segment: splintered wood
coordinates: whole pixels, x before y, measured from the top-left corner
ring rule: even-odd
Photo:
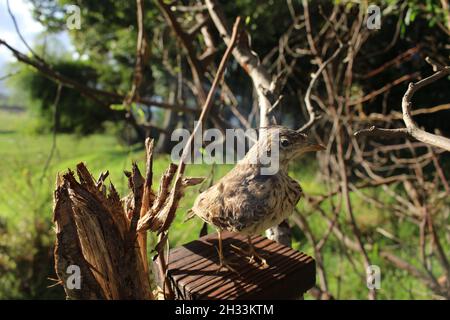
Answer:
[[[179,186],[169,189],[177,166],[171,163],[160,184],[161,186],[157,194],[152,190],[153,170],[152,172],[153,140],[147,138],[146,143],[147,158],[145,178],[142,176],[136,163],[133,163],[132,170],[125,173],[128,178],[130,193],[121,199],[111,182],[108,187],[104,184],[109,172],[103,172],[96,181],[83,163],[77,165],[77,179],[74,172],[70,170],[62,175],[58,175],[54,197],[54,220],[56,233],[55,256],[55,269],[60,282],[64,287],[67,297],[71,299],[153,299],[150,283],[151,273],[148,267],[146,230],[165,232],[160,226],[165,226],[175,213],[185,188],[200,183],[202,178],[181,177]],[[157,273],[165,275],[165,269],[161,268]],[[161,254],[157,261],[163,261]],[[156,248],[164,248],[157,243]],[[161,242],[166,238],[162,235]]]
[[[68,298],[73,299],[152,299],[149,280],[136,239],[135,229],[132,228],[132,217],[128,217],[117,192],[111,183],[107,193],[104,184],[104,174],[98,181],[94,180],[84,164],[80,163],[77,167],[78,182],[72,170],[57,178],[57,186],[54,197],[54,220],[57,237],[55,247],[55,268],[58,276],[64,287]],[[130,181],[135,187],[136,192],[138,183],[142,186],[143,179],[135,165]]]
[[[305,254],[266,238],[259,236],[251,237],[258,253],[266,259],[269,267],[264,269],[256,262],[251,262],[234,246],[245,250],[247,246],[246,237],[237,234],[227,232],[223,234],[224,252],[225,258],[231,261],[238,274],[223,269],[218,273],[219,263],[217,251],[218,242],[216,234],[208,235],[170,251],[168,262],[168,280],[177,299],[187,300],[210,299],[298,299],[315,284],[315,262],[313,258]]]

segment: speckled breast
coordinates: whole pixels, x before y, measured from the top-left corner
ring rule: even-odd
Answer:
[[[261,233],[268,229],[277,225],[287,218],[292,214],[295,207],[302,195],[302,190],[300,184],[286,174],[281,174],[278,178],[268,196],[266,214],[258,219],[253,220],[253,224],[247,225],[246,227],[239,231],[245,234],[252,235]]]

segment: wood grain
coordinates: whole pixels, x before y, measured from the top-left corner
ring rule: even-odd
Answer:
[[[218,245],[217,234],[211,234],[182,246],[172,249],[169,256],[168,279],[177,299],[186,300],[213,300],[224,299],[228,300],[253,299],[294,299],[299,298],[315,284],[315,262],[313,258],[303,253],[261,236],[251,237],[257,250],[268,262],[269,268],[264,269],[256,262],[251,263],[241,252],[230,245],[232,244],[245,250],[248,244],[245,237],[236,233],[224,232],[223,237],[225,258],[236,264],[235,268],[239,274],[224,270],[218,272],[219,261],[216,248]]]

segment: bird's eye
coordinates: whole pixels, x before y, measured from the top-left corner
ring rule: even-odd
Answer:
[[[281,145],[282,147],[286,147],[290,145],[290,144],[289,140],[285,139],[282,139],[281,141]]]

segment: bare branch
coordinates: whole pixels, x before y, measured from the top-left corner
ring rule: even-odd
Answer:
[[[419,74],[417,71],[416,73],[405,75],[383,86],[383,87],[373,91],[363,97],[360,98],[356,100],[349,101],[347,105],[352,106],[357,105],[370,100],[381,94],[386,92],[395,86],[396,86],[406,81],[409,81],[418,78]]]
[[[139,89],[141,85],[143,78],[143,69],[146,57],[148,50],[147,46],[147,42],[144,29],[144,4],[143,0],[136,0],[136,12],[138,28],[138,32],[136,48],[136,59],[135,68],[132,86],[130,91],[124,100],[124,105],[128,111],[130,104],[134,101],[136,97],[139,97]]]
[[[450,139],[444,137],[429,133],[419,128],[412,118],[411,115],[411,110],[412,104],[411,100],[415,92],[423,87],[440,79],[441,78],[450,74],[450,66],[446,66],[431,76],[420,81],[416,83],[410,83],[409,87],[404,96],[402,102],[403,119],[410,135],[418,140],[431,145],[450,151]]]
[[[354,136],[358,137],[363,136],[369,136],[378,137],[383,139],[402,138],[407,137],[408,135],[408,131],[406,128],[392,129],[388,129],[378,128],[374,126],[370,127],[372,128],[367,129],[363,129],[358,131],[354,133]]]
[[[53,81],[60,83],[66,87],[73,89],[77,91],[84,96],[94,101],[100,106],[107,107],[113,103],[122,103],[126,97],[117,93],[93,88],[89,87],[66,76],[53,69],[47,62],[30,58],[25,54],[14,48],[5,41],[0,38],[0,46],[3,45],[14,55],[17,60],[31,66],[48,78]],[[196,110],[183,106],[173,105],[168,103],[155,101],[150,99],[143,98],[139,98],[134,101],[150,106],[153,106],[165,109],[170,109],[176,111],[192,113],[196,113]]]
[[[7,9],[8,13],[12,20],[17,34],[22,42],[33,56],[38,60],[41,61],[43,61],[41,57],[31,48],[23,36],[20,30],[16,19],[10,7],[10,5],[9,0],[6,1],[7,7]]]
[[[419,51],[420,47],[418,44],[417,46],[413,47],[402,53],[393,59],[385,63],[379,67],[369,72],[365,75],[363,75],[362,79],[367,79],[372,77],[382,72],[392,66],[400,63],[404,60],[408,60],[412,57]]]
[[[339,54],[343,48],[343,44],[339,40],[339,46],[337,50],[333,54],[333,55],[324,62],[320,64],[318,71],[314,74],[306,92],[304,99],[307,110],[309,115],[309,119],[307,123],[302,126],[298,131],[301,132],[308,130],[314,123],[317,117],[315,111],[314,107],[312,106],[311,99],[311,92],[314,85],[321,74],[328,64],[334,60]]]
[[[252,80],[257,93],[260,110],[260,127],[267,127],[269,124],[269,111],[272,105],[268,97],[271,92],[271,78],[267,70],[263,67],[257,54],[251,50],[249,36],[245,37],[241,37],[233,52],[235,58],[244,70],[248,73]],[[225,17],[217,1],[215,0],[205,0],[211,17],[216,27],[226,44],[229,45],[231,38],[231,33]]]
[[[56,149],[56,142],[58,127],[58,122],[59,112],[58,108],[61,95],[62,88],[62,84],[58,84],[55,99],[53,105],[54,110],[53,111],[53,125],[52,140],[52,144],[50,152],[45,164],[44,167],[40,180],[42,181],[45,176]]]
[[[204,71],[201,63],[199,59],[197,58],[195,49],[192,42],[192,39],[189,33],[184,32],[181,26],[177,20],[169,5],[162,0],[157,0],[157,3],[163,14],[166,20],[183,46],[187,53],[188,61],[191,68],[193,79],[200,99],[203,104],[206,99],[206,94],[203,88],[204,75]]]
[[[416,91],[450,74],[450,66],[443,67],[435,63],[430,58],[426,58],[427,62],[433,65],[434,69],[439,70],[432,75],[422,80],[415,83],[410,83],[408,88],[402,100],[402,104],[403,120],[406,126],[406,129],[379,129],[375,127],[358,131],[353,134],[356,136],[372,136],[389,138],[396,137],[406,137],[406,136],[414,138],[429,145],[441,148],[450,152],[450,139],[439,135],[429,133],[419,128],[412,118],[411,112],[412,103],[411,101],[413,96]]]

